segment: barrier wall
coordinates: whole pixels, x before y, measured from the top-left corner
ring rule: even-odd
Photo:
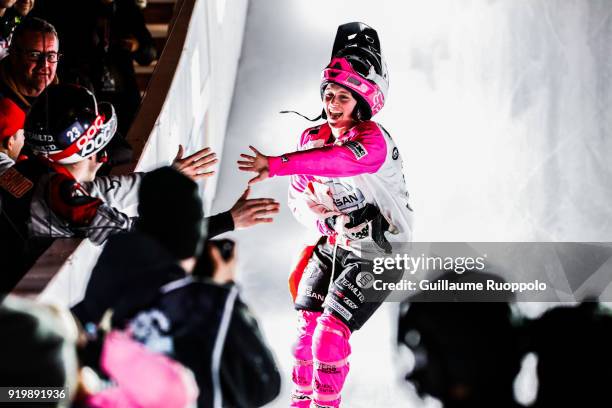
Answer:
[[[184,146],[187,155],[205,146],[210,146],[221,158],[227,119],[229,114],[237,67],[241,50],[248,0],[207,1],[201,0],[178,0],[170,27],[167,42],[149,84],[139,112],[127,136],[128,141],[134,149],[134,162],[113,170],[114,174],[124,174],[134,171],[147,171],[160,166],[169,164],[175,156],[180,143]],[[22,293],[40,293],[40,300],[71,306],[82,298],[89,275],[102,249],[85,240],[72,239],[56,241],[27,274],[15,291]],[[201,184],[206,210],[210,209],[216,188],[216,176]]]

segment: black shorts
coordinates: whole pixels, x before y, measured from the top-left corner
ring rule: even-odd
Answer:
[[[325,311],[332,314],[346,324],[351,331],[359,330],[389,295],[391,291],[378,291],[372,289],[371,280],[375,277],[372,273],[372,262],[366,259],[361,258],[351,252],[338,247],[334,258],[334,246],[328,243],[327,237],[323,237],[317,244],[301,278],[295,303],[296,310]],[[398,273],[393,276],[385,275],[384,282],[398,282],[403,274]]]

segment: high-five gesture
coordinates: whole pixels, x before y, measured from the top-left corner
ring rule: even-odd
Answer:
[[[253,146],[248,147],[254,152],[255,156],[253,156],[246,154],[242,154],[240,155],[244,160],[237,161],[240,170],[244,171],[248,171],[258,173],[258,175],[253,178],[249,181],[249,185],[257,182],[262,181],[269,177],[269,156],[264,155],[260,152]]]
[[[215,171],[205,171],[219,161],[216,157],[216,155],[210,148],[206,147],[189,156],[182,158],[184,151],[183,146],[179,144],[179,150],[172,164],[173,167],[188,177],[195,181],[207,178],[215,174]]]
[[[260,223],[269,223],[273,222],[272,216],[279,212],[280,204],[271,198],[260,198],[252,199],[248,198],[250,191],[250,187],[248,187],[242,195],[236,202],[230,210],[230,213],[234,222],[234,226],[236,230],[253,226]]]

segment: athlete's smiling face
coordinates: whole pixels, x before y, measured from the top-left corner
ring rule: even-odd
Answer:
[[[328,122],[331,127],[340,128],[350,128],[355,121],[352,116],[353,111],[356,107],[357,101],[347,89],[334,83],[329,83],[325,89],[323,95],[323,103]]]

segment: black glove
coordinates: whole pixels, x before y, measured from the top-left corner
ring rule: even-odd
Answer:
[[[372,220],[372,238],[377,245],[387,254],[392,254],[392,246],[386,238],[384,234],[389,229],[389,224],[385,217],[379,212],[377,216]]]
[[[348,214],[349,218],[349,222],[344,226],[347,228],[354,228],[361,224],[366,223],[373,220],[379,216],[381,216],[379,209],[375,205],[368,203],[362,209],[355,210]]]
[[[324,222],[327,227],[333,231],[335,228],[337,217],[338,216],[334,215],[325,219]]]
[[[389,229],[389,223],[381,213],[376,205],[371,204],[367,204],[363,208],[353,211],[348,214],[349,220],[344,226],[344,235],[350,240],[359,240],[371,236],[373,241],[386,253],[389,254],[393,251],[391,245],[386,238],[384,234]],[[335,229],[337,216],[326,218],[325,222],[328,227]]]
[[[89,226],[84,228],[86,232],[86,236],[96,245],[100,245],[105,242],[109,236],[116,233],[129,231],[133,224],[133,220],[126,215],[111,207],[105,204],[101,204],[98,208],[95,216]]]

